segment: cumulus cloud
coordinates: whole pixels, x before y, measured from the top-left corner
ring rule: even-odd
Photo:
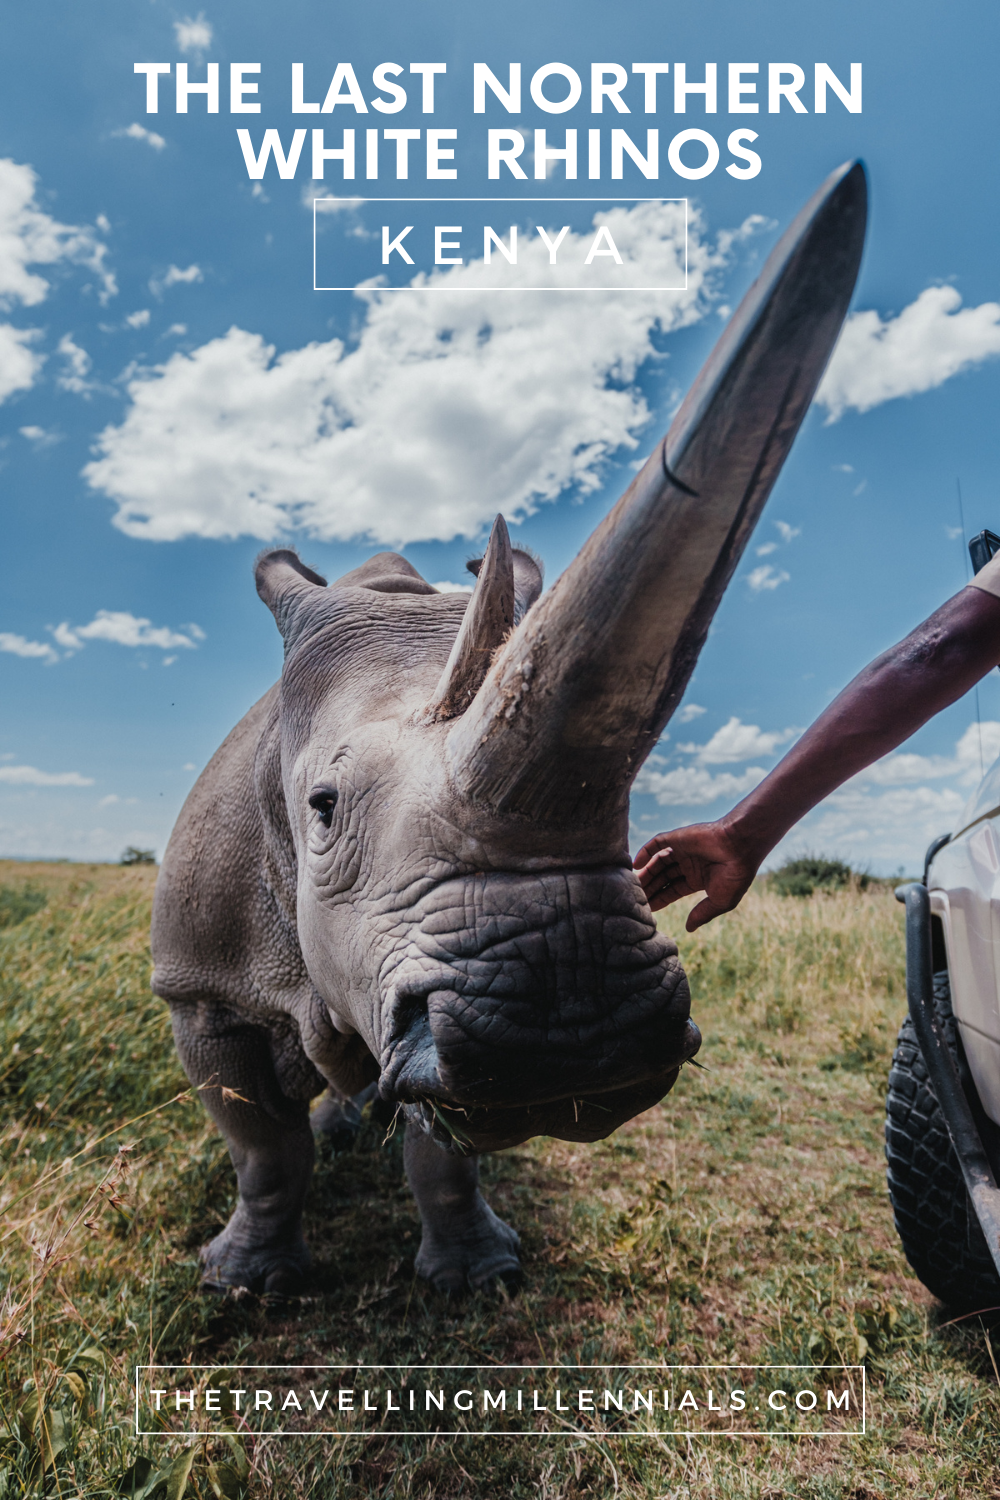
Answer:
[[[27,425],[19,428],[19,434],[29,441],[36,450],[44,449],[55,445],[62,441],[64,435],[54,430],[47,430],[37,425]]]
[[[660,806],[706,806],[722,798],[732,801],[745,795],[763,779],[767,772],[760,767],[751,767],[739,775],[726,772],[715,774],[699,767],[680,767],[666,772],[644,769],[638,775],[633,789],[636,793],[653,795]]]
[[[459,592],[471,594],[474,589],[474,584],[468,583],[454,583],[447,581],[441,581],[433,584],[434,588],[443,593],[450,593]]]
[[[40,659],[51,663],[59,660],[58,654],[50,644],[29,640],[18,634],[7,632],[0,632],[0,651],[28,659]]]
[[[161,297],[164,291],[175,285],[188,285],[203,281],[203,274],[200,267],[195,263],[183,269],[171,264],[163,275],[152,277],[149,282],[149,289],[156,297]]]
[[[166,145],[166,139],[156,132],[147,129],[137,122],[133,122],[129,126],[112,132],[112,136],[118,138],[128,138],[144,142],[157,151],[163,150]]]
[[[963,308],[960,293],[952,286],[928,287],[896,317],[883,320],[874,309],[853,313],[847,320],[815,400],[828,411],[828,424],[836,421],[849,409],[865,412],[889,400],[934,389],[959,372],[1000,354],[1000,303],[986,302],[977,307]]]
[[[115,279],[105,266],[107,250],[90,227],[71,226],[60,223],[39,207],[36,201],[37,178],[31,166],[0,158],[0,307],[7,309],[18,303],[26,307],[41,304],[50,289],[50,283],[32,267],[68,262],[84,265],[98,277],[102,290],[102,302],[116,292]]]
[[[201,11],[196,18],[187,17],[174,23],[174,29],[178,49],[184,53],[205,51],[212,45],[213,29]]]
[[[707,765],[733,763],[759,757],[772,755],[778,746],[785,744],[802,731],[795,728],[789,728],[782,731],[764,732],[757,726],[745,724],[736,716],[732,716],[704,745],[690,744],[679,745],[678,749],[684,753],[694,755],[699,765]]]
[[[265,540],[298,529],[327,541],[365,536],[385,545],[474,535],[500,510],[515,520],[570,489],[588,493],[600,485],[605,461],[618,450],[635,450],[651,413],[634,379],[642,366],[656,356],[651,334],[685,327],[704,317],[725,252],[706,242],[698,216],[692,215],[688,247],[689,291],[672,294],[588,295],[584,311],[573,296],[488,292],[481,263],[451,267],[425,280],[444,291],[422,297],[366,291],[367,317],[353,349],[334,339],[278,354],[260,335],[237,327],[189,353],[180,352],[128,383],[130,406],[121,425],[105,427],[84,473],[90,485],[119,503],[115,524],[130,536],[154,540],[251,535]],[[663,266],[665,244],[679,262],[685,243],[680,206],[650,203],[609,214],[616,244],[641,267]],[[548,275],[548,254],[540,243],[527,245],[518,265],[500,268],[513,288]]]
[[[794,829],[771,854],[768,865],[779,866],[785,858],[808,849],[844,859],[860,868],[873,864],[886,871],[902,868],[913,875],[919,873],[928,844],[939,834],[958,828],[965,800],[961,793],[950,787],[921,786],[885,789],[851,783],[823,802],[817,810]]]
[[[57,352],[63,357],[64,363],[63,372],[57,377],[57,383],[60,388],[75,394],[88,395],[94,387],[88,378],[92,365],[92,360],[85,350],[76,344],[70,334],[66,334],[60,339]]]
[[[693,702],[684,705],[676,716],[678,723],[688,723],[703,715],[707,710],[703,707]]]
[[[1000,753],[1000,721],[985,721],[980,725],[970,724],[957,741],[952,755],[926,756],[909,752],[893,753],[851,779],[810,813],[780,844],[768,859],[772,867],[805,849],[818,850],[861,866],[871,863],[883,870],[919,872],[928,843],[939,834],[959,828],[969,795]]]
[[[137,617],[128,612],[100,610],[88,625],[72,627],[66,622],[54,627],[52,633],[58,644],[68,651],[80,650],[88,641],[105,641],[128,647],[150,647],[168,651],[180,647],[196,650],[198,639],[204,639],[204,632],[194,625],[186,627],[187,634],[164,627],[155,627],[149,619]]]
[[[84,787],[94,785],[94,779],[83,776],[76,772],[48,773],[28,765],[1,765],[0,770],[0,783],[9,785],[30,786],[63,786]]]
[[[952,777],[961,787],[970,788],[976,785],[990,766],[1000,755],[1000,721],[985,721],[980,724],[971,724],[956,743],[954,756],[926,756],[910,753],[894,753],[877,762],[853,779],[851,786],[875,785],[892,786],[912,785],[922,781]]]
[[[769,564],[764,564],[756,567],[747,575],[747,581],[750,588],[753,592],[772,591],[791,578],[787,571],[775,568]],[[759,552],[766,552],[766,548],[760,548]]]
[[[125,321],[130,328],[137,329],[147,326],[149,324],[151,316],[149,309],[140,309],[126,317]]]
[[[178,284],[188,284],[203,281],[203,275],[199,266],[194,263],[183,269],[171,264],[161,283],[166,288]]]
[[[0,403],[16,391],[32,387],[44,361],[44,357],[30,347],[40,336],[40,330],[31,328],[21,329],[7,323],[0,323]]]

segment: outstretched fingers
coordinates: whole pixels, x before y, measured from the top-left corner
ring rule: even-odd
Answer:
[[[670,846],[665,846],[652,855],[636,872],[652,910],[659,910],[698,888],[691,886]]]
[[[692,931],[715,917],[733,909],[748,889],[756,872],[756,864],[737,847],[724,825],[718,823],[697,825],[656,835],[637,854],[634,864],[638,878],[653,911],[660,910],[684,896],[703,891],[706,897],[689,915],[687,929]]]

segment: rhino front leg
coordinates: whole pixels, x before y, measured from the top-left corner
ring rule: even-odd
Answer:
[[[310,1257],[301,1232],[302,1210],[312,1168],[314,1150],[307,1101],[288,1098],[279,1085],[267,1035],[261,1028],[229,1022],[208,1006],[173,1006],[172,1019],[176,1044],[185,1071],[226,1140],[238,1180],[239,1202],[225,1229],[201,1249],[202,1287],[209,1291],[241,1286],[260,1292],[289,1293],[296,1290],[309,1267]]]
[[[408,1181],[416,1199],[422,1222],[422,1240],[416,1259],[416,1272],[442,1291],[453,1293],[500,1280],[512,1289],[520,1281],[519,1241],[517,1233],[494,1213],[480,1193],[478,1157],[460,1157],[444,1150],[414,1122],[407,1123],[404,1145],[404,1160]]]

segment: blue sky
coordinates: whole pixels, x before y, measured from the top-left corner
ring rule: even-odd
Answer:
[[[0,69],[0,461],[7,563],[0,598],[0,854],[115,858],[127,842],[162,850],[183,797],[216,745],[280,670],[280,640],[251,583],[251,559],[266,541],[291,541],[330,578],[395,540],[431,582],[458,581],[492,511],[503,509],[556,578],[647,454],[780,231],[834,165],[860,154],[869,168],[873,211],[852,324],[720,611],[682,712],[641,779],[633,805],[635,836],[721,814],[859,668],[967,581],[957,487],[968,533],[1000,526],[1000,270],[997,263],[997,12],[984,4],[826,5],[511,3],[496,12],[445,5],[206,4],[204,11],[109,1],[97,9],[65,3],[10,12]],[[687,294],[388,296],[379,301],[312,289],[312,196],[345,190],[335,163],[314,187],[308,134],[295,178],[249,178],[236,130],[277,129],[283,145],[320,123],[331,146],[355,128],[360,172],[349,191],[396,196],[682,196],[689,198],[691,277]],[[783,847],[823,850],[885,872],[914,868],[929,837],[954,825],[981,765],[1000,751],[1000,673],[888,760],[813,813]],[[291,113],[291,65],[303,62],[305,99],[324,97],[338,63],[349,62],[370,105],[373,69],[392,59],[409,101],[394,117],[340,103],[327,117]],[[381,137],[378,187],[362,178],[363,139],[368,129],[454,129],[456,180],[427,181],[424,135],[412,147],[408,181],[394,180],[394,147]],[[553,145],[566,129],[603,130],[603,177],[567,183],[558,164],[541,183],[531,177],[533,130],[542,127]],[[613,127],[660,131],[660,175],[650,182],[627,157],[620,183],[609,180],[608,143]],[[667,166],[667,142],[686,128],[708,130],[723,148],[718,168],[694,181]],[[350,284],[373,270],[362,214],[320,223]],[[563,115],[542,111],[527,97],[530,78],[555,60],[582,78],[582,101]],[[521,62],[525,105],[516,119],[490,94],[485,114],[473,113],[472,68],[479,61],[507,83],[509,63]],[[487,179],[486,128],[522,129],[528,177]],[[814,113],[813,68],[820,61],[847,84],[852,62],[863,65],[863,110],[851,114],[831,92],[826,114]],[[626,69],[628,115],[589,107],[593,62]],[[769,63],[801,66],[805,112],[767,110]],[[677,118],[671,79],[682,61],[692,82],[718,65],[719,110],[710,116],[696,94]],[[230,63],[260,63],[260,115],[229,113]],[[728,176],[726,140],[735,128],[754,129],[762,170],[749,181]],[[756,116],[727,112],[729,63],[759,64]],[[193,94],[186,115],[175,112],[176,65],[200,82],[220,64],[220,113]],[[649,116],[634,61],[670,62]],[[154,116],[135,62],[170,63]],[[444,62],[430,116],[411,63]],[[485,353],[473,336],[483,316],[496,322]],[[471,267],[429,271],[467,287]]]

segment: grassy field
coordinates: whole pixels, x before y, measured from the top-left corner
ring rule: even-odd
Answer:
[[[197,1294],[197,1247],[229,1216],[235,1187],[227,1156],[178,1068],[165,1008],[148,993],[147,923],[155,869],[0,863],[0,1070],[3,1175],[0,1181],[0,1497],[154,1495],[317,1497],[637,1497],[877,1500],[1000,1496],[1000,1393],[988,1331],[977,1318],[954,1325],[910,1274],[895,1239],[884,1184],[881,1136],[885,1077],[904,1003],[902,913],[885,888],[786,899],[759,889],[734,913],[688,939],[678,907],[666,914],[691,977],[705,1070],[688,1067],[666,1101],[594,1148],[541,1139],[484,1162],[488,1197],[521,1232],[527,1277],[522,1295],[449,1302],[413,1279],[417,1215],[403,1183],[400,1140],[367,1121],[354,1151],[320,1156],[307,1216],[316,1269],[308,1298],[274,1309],[251,1297],[213,1301]],[[176,1440],[137,1440],[132,1431],[133,1366],[150,1363],[866,1363],[869,1397],[867,1437],[522,1440],[248,1439],[178,1451]],[[171,1476],[150,1489],[149,1475],[173,1463]]]

